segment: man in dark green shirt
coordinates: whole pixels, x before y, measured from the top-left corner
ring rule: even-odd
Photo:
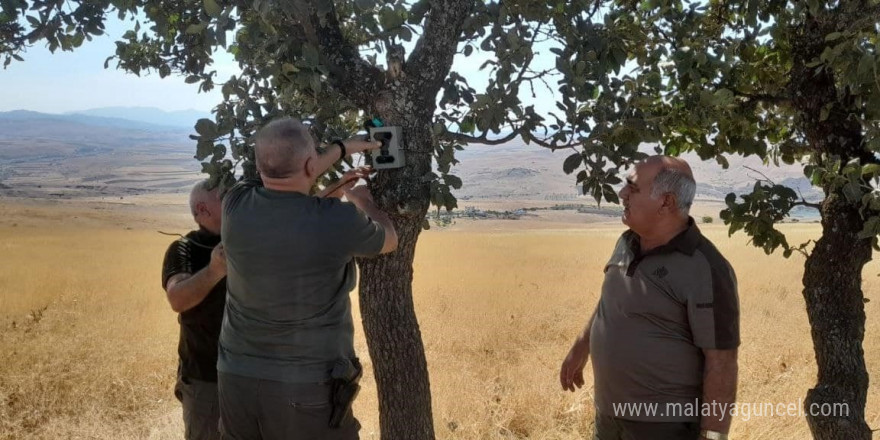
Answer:
[[[561,368],[560,379],[563,388],[572,391],[584,383],[582,372],[589,356],[593,359],[597,440],[666,440],[725,439],[731,422],[729,412],[735,400],[737,375],[737,349],[740,343],[737,286],[733,269],[713,245],[703,236],[688,214],[695,192],[695,183],[689,166],[683,160],[655,155],[636,166],[620,194],[624,207],[623,222],[630,228],[620,238],[607,265],[599,303],[589,323],[573,345]]]
[[[317,178],[344,154],[379,148],[378,142],[346,141],[342,146],[335,144],[320,155],[305,125],[290,118],[273,121],[257,133],[255,155],[262,184],[253,181],[237,184],[224,196],[222,237],[227,259],[227,307],[220,338],[218,363],[222,434],[229,439],[358,439],[359,423],[349,414],[339,427],[331,428],[328,424],[332,411],[330,380],[335,366],[357,364],[353,346],[353,326],[349,294],[356,284],[355,256],[372,256],[394,251],[398,241],[392,222],[373,202],[365,186],[347,189],[348,204],[335,198],[319,198],[308,195]]]

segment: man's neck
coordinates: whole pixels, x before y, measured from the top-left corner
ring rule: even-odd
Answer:
[[[263,176],[262,178],[264,187],[273,191],[286,192],[295,192],[308,195],[310,193],[312,185],[307,179],[296,176],[285,178],[270,178]]]
[[[649,233],[644,235],[637,233],[639,237],[640,251],[644,253],[668,243],[674,238],[684,231],[688,229],[689,225],[689,217],[671,222],[658,224],[656,228]]]
[[[202,236],[211,237],[219,237],[220,233],[209,230],[209,229],[202,225],[197,223],[198,227],[197,233]]]

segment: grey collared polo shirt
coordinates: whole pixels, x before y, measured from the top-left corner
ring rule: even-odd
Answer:
[[[328,379],[337,360],[354,358],[352,315],[349,294],[356,285],[355,256],[372,256],[380,253],[385,241],[385,230],[350,203],[333,198],[319,198],[297,193],[270,190],[253,181],[246,181],[236,185],[225,195],[223,203],[222,238],[225,247],[228,273],[226,309],[219,340],[218,372],[288,383],[319,383]]]
[[[736,277],[732,267],[708,239],[704,237],[691,219],[688,228],[665,245],[641,254],[638,235],[629,230],[621,236],[607,265],[600,299],[590,334],[591,355],[595,381],[595,400],[597,412],[603,415],[638,421],[699,421],[700,415],[676,410],[693,406],[702,394],[704,357],[702,349],[733,349],[739,346],[739,310]],[[641,411],[630,405],[628,410],[621,404],[640,405]]]

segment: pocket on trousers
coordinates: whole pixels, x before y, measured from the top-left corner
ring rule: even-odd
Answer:
[[[329,412],[331,408],[331,405],[329,401],[321,402],[295,401],[290,401],[289,406],[298,412],[312,413],[317,412]]]
[[[330,392],[329,388],[323,385],[313,384],[297,384],[289,386],[285,392],[289,407],[299,413],[313,414],[323,412],[329,413],[331,409]]]
[[[329,421],[331,413],[331,407],[329,402],[299,401],[289,400],[286,434],[291,435],[296,434],[295,438],[310,439],[329,439]]]

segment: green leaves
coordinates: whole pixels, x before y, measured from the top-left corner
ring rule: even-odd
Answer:
[[[712,103],[716,106],[723,107],[730,105],[734,102],[734,93],[730,90],[726,88],[722,88],[714,92],[712,99]]]
[[[450,174],[445,174],[443,178],[446,185],[452,188],[457,190],[461,188],[463,184],[462,180],[458,177]]]
[[[880,217],[874,216],[867,219],[864,224],[862,231],[859,232],[858,236],[862,239],[867,239],[877,237],[880,233]]]
[[[216,123],[209,119],[203,118],[198,120],[194,127],[196,131],[202,138],[207,139],[215,139],[219,135],[218,131],[218,127]]]
[[[437,180],[433,180],[430,185],[430,196],[431,204],[435,206],[439,209],[443,208],[450,212],[457,207],[457,198],[451,193],[449,185],[441,183]]]
[[[563,164],[563,170],[566,174],[570,174],[580,166],[583,162],[583,156],[580,152],[569,155],[565,160]]]
[[[752,243],[756,246],[762,248],[768,255],[780,247],[784,249],[784,256],[789,257],[795,248],[791,248],[782,232],[775,228],[776,224],[788,217],[792,209],[798,201],[796,192],[790,188],[780,185],[770,185],[760,182],[756,182],[751,193],[740,196],[738,201],[735,193],[727,194],[725,201],[727,208],[721,211],[720,216],[724,223],[729,225],[729,234],[731,235],[738,231],[743,230],[752,237]],[[806,246],[800,246],[802,251]]]
[[[320,62],[320,56],[317,48],[313,45],[305,42],[302,46],[302,55],[306,66],[309,67],[314,68],[318,66]]]
[[[383,29],[387,31],[395,29],[403,25],[406,20],[406,14],[404,9],[396,9],[389,7],[384,7],[379,12],[379,22]]]
[[[218,18],[222,13],[222,9],[216,0],[203,0],[203,4],[206,14],[210,17],[214,18]]]
[[[833,32],[826,35],[825,40],[827,42],[831,42],[837,40],[843,36],[844,35],[840,32]]]
[[[191,35],[201,34],[203,32],[207,29],[209,23],[205,22],[200,23],[192,24],[187,27],[185,31],[186,34]]]

